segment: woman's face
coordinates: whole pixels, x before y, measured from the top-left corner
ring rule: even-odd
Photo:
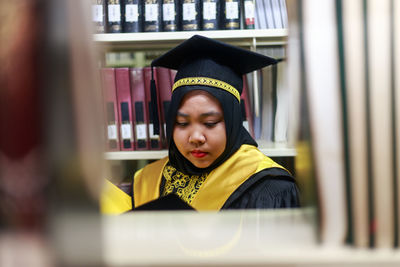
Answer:
[[[225,125],[222,107],[215,97],[204,91],[196,90],[185,95],[178,110],[173,132],[173,139],[180,153],[194,165],[199,168],[205,168],[209,166],[222,154],[225,149],[226,143],[226,138]]]

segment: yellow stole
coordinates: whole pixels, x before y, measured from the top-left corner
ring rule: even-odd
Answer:
[[[220,210],[231,194],[243,183],[254,174],[262,170],[275,167],[284,168],[258,150],[255,146],[247,145],[242,145],[239,150],[235,153],[227,160],[217,168],[211,171],[191,202],[191,206],[197,210]],[[136,207],[155,199],[159,198],[160,185],[162,180],[162,172],[168,161],[168,156],[148,165],[136,173],[134,179],[134,202]]]

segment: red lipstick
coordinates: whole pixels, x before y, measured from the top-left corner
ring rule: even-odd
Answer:
[[[201,158],[207,155],[207,153],[199,150],[195,150],[191,151],[191,153],[194,157]]]

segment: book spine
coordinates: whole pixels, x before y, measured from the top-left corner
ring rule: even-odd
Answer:
[[[202,3],[202,29],[205,30],[216,30],[220,28],[220,0],[203,0]]]
[[[201,0],[183,0],[182,7],[182,29],[185,31],[200,30],[201,6]]]
[[[178,31],[179,29],[179,0],[162,0],[162,30],[165,31]]]
[[[119,115],[120,135],[120,150],[134,150],[134,137],[132,129],[132,115],[131,92],[130,87],[129,68],[117,68],[115,73],[116,77],[116,82],[117,98]]]
[[[107,32],[110,33],[121,33],[122,31],[122,26],[121,5],[121,0],[107,0]]]
[[[105,16],[106,18],[105,11],[105,4],[104,0],[93,0],[92,9],[92,20],[94,24],[96,34],[97,33],[104,33],[106,32],[105,25]]]
[[[130,71],[131,93],[132,97],[132,104],[133,112],[132,117],[134,122],[135,142],[135,150],[145,150],[149,149],[148,142],[148,112],[146,107],[146,103],[144,79],[143,68],[131,68]]]
[[[118,116],[117,101],[116,89],[115,74],[115,68],[102,68],[101,71],[102,82],[104,107],[105,129],[106,135],[106,151],[119,151],[120,147],[119,142]]]
[[[144,0],[143,5],[144,22],[143,29],[144,32],[160,32],[161,30],[160,24],[161,22],[161,1],[163,0]]]
[[[158,84],[157,88],[159,97],[159,102],[160,118],[160,123],[162,126],[160,132],[162,140],[162,144],[165,149],[167,147],[166,138],[166,131],[167,113],[170,104],[172,92],[170,91],[172,90],[171,73],[169,69],[161,67],[157,67],[156,72]]]
[[[244,19],[243,24],[245,29],[255,29],[255,0],[244,0],[243,8],[244,10]]]
[[[142,31],[141,8],[141,1],[139,0],[125,0],[122,5],[123,28],[123,32],[140,32]]]
[[[224,0],[223,3],[223,11],[224,9],[223,16],[223,28],[231,30],[236,29],[240,29],[240,1],[238,0]]]
[[[145,92],[147,106],[149,119],[148,127],[149,131],[149,142],[150,149],[154,150],[161,149],[162,147],[161,134],[155,134],[154,128],[155,129],[154,119],[156,115],[157,114],[153,114],[153,110],[157,110],[159,118],[160,118],[160,110],[159,108],[153,109],[151,98],[152,98],[151,93],[150,80],[151,82],[151,67],[145,67],[143,70],[144,74]],[[159,87],[156,73],[155,72],[154,77],[157,89]]]

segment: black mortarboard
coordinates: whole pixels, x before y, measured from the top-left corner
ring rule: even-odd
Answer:
[[[241,48],[202,36],[198,35],[194,36],[157,58],[151,64],[152,67],[164,67],[177,70],[173,88],[173,91],[182,86],[197,88],[203,86],[223,89],[231,93],[239,102],[243,84],[242,76],[247,73],[278,62],[275,59]],[[156,95],[155,82],[152,80],[153,88],[152,97]]]

